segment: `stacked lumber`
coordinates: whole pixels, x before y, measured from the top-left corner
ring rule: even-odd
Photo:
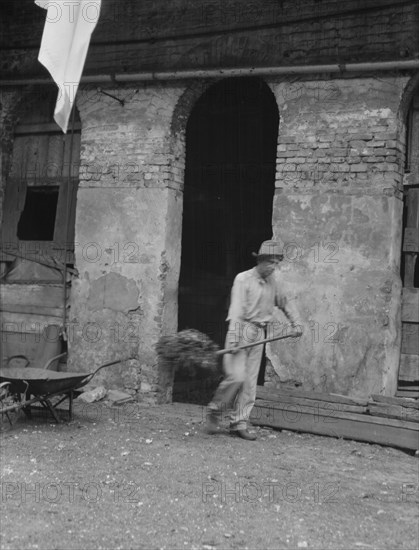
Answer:
[[[275,390],[258,386],[256,402],[250,418],[253,424],[348,439],[363,441],[414,450],[419,450],[419,404],[418,400],[387,397],[375,395],[368,399],[359,399],[341,395],[293,390]]]
[[[419,288],[413,288],[413,280],[414,270],[412,271],[413,264],[410,262],[409,266],[410,274],[410,283],[412,287],[404,287],[402,295],[402,332],[401,355],[398,376],[398,388],[396,394],[397,397],[402,397],[419,398]],[[417,252],[418,246],[418,230],[407,227],[405,231],[404,247],[404,252]]]
[[[368,412],[370,415],[388,418],[394,418],[419,423],[419,401],[416,399],[383,396],[379,395],[372,395],[368,403]]]

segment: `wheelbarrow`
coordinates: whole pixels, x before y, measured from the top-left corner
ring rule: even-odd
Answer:
[[[56,409],[64,400],[69,399],[69,419],[72,419],[73,400],[81,393],[79,389],[88,384],[101,369],[132,359],[131,357],[105,363],[97,368],[94,372],[88,373],[60,372],[37,368],[23,367],[4,368],[0,369],[0,413],[5,414],[11,424],[8,412],[22,410],[30,417],[30,407],[37,403],[49,411],[59,424],[60,420]],[[14,402],[9,405],[1,406],[6,397],[13,397]],[[54,397],[58,397],[58,401],[52,402]]]

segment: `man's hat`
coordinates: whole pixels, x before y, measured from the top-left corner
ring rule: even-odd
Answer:
[[[267,240],[262,243],[258,253],[251,253],[255,257],[262,257],[260,256],[272,257],[281,260],[283,259],[283,243],[277,240],[278,241],[271,240]]]

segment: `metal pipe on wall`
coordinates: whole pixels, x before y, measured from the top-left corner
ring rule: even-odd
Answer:
[[[377,71],[412,70],[419,70],[419,59],[413,60],[339,64],[310,65],[302,66],[260,67],[227,68],[207,69],[197,69],[173,71],[148,72],[125,74],[86,75],[81,78],[81,84],[98,83],[121,83],[139,81],[151,81],[178,80],[204,78],[214,78],[248,76],[270,76],[325,73],[338,73],[342,74],[349,73]],[[23,78],[25,79],[2,80],[0,86],[38,85],[51,84],[51,78]]]

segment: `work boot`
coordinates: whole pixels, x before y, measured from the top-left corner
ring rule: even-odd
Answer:
[[[213,410],[207,411],[205,428],[206,433],[210,434],[214,434],[218,431],[219,421],[219,415]]]
[[[257,439],[257,438],[256,434],[250,432],[246,429],[239,429],[235,430],[230,430],[230,434],[234,436],[236,436],[246,440],[253,441]]]

